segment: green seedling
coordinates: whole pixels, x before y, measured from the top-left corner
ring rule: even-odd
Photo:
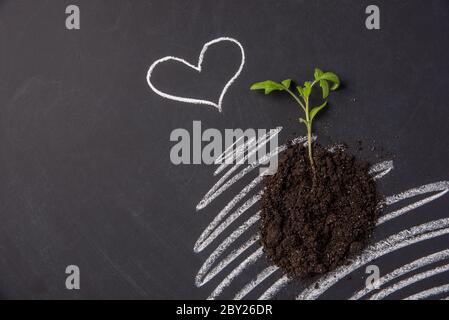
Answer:
[[[288,93],[299,105],[305,113],[305,118],[298,118],[299,122],[304,124],[307,128],[309,160],[314,171],[315,171],[315,167],[313,158],[312,143],[312,124],[315,117],[328,103],[327,99],[329,95],[330,91],[334,91],[338,89],[340,85],[340,81],[337,75],[331,72],[324,72],[316,67],[314,74],[314,81],[306,81],[303,86],[295,86],[299,96],[291,90],[292,84],[292,80],[290,79],[285,80],[280,83],[271,80],[255,83],[251,86],[250,90],[264,90],[267,95],[275,91],[283,91]],[[321,105],[310,108],[310,98],[313,89],[318,83],[322,90],[322,96],[325,101]]]

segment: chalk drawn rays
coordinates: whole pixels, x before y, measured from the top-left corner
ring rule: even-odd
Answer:
[[[258,234],[252,235],[251,239],[233,251],[221,261],[217,262],[218,258],[222,255],[225,250],[254,224],[260,219],[259,211],[253,215],[244,223],[231,233],[213,252],[206,260],[200,269],[196,277],[195,282],[196,286],[202,286],[213,278],[238,257],[259,241]],[[261,182],[263,177],[260,173],[250,184],[245,187],[224,207],[207,227],[199,238],[194,247],[194,252],[200,252],[208,246],[227,228],[246,211],[259,201],[261,197],[262,191],[251,197],[232,213],[228,216],[231,210],[253,189]],[[251,163],[242,170],[238,171],[240,165],[236,164],[227,171],[203,198],[197,206],[197,210],[202,209],[208,205],[229,187],[262,163],[284,150],[286,146],[281,146],[254,163]],[[262,147],[283,129],[279,128],[275,130],[271,130],[269,134],[259,138],[258,142],[252,141],[246,141],[243,148],[239,148],[232,150],[228,148],[218,159],[225,159],[231,155],[236,158],[239,156],[234,153],[247,154],[242,159],[248,159],[250,155]],[[249,265],[256,260],[262,255],[260,248],[253,254],[242,262],[240,266],[228,275],[217,287],[209,298],[211,299],[220,294],[223,289],[240,273]],[[305,142],[307,138],[300,138],[295,141],[295,143]],[[236,170],[238,172],[233,176],[231,176]]]
[[[215,108],[220,112],[222,111],[222,106],[224,98],[228,90],[233,83],[240,75],[245,64],[245,51],[240,42],[235,39],[227,37],[221,37],[208,42],[204,45],[201,51],[196,65],[192,64],[181,58],[172,56],[168,56],[155,61],[148,70],[146,79],[149,86],[155,93],[164,98],[176,101],[193,104],[211,106]],[[202,71],[202,66],[205,54],[210,47],[221,42],[226,42],[234,44],[239,48],[241,55],[241,59],[240,64],[236,72],[232,77],[225,85],[220,94],[218,102],[208,101],[208,100],[178,96],[161,91],[152,81],[152,76],[154,71],[160,64],[174,61],[183,64],[188,67],[195,70],[200,74]]]
[[[383,287],[390,282],[409,273],[432,264],[436,263],[449,258],[449,248],[416,260],[408,264],[404,265],[390,273],[384,276],[379,279],[379,287]],[[413,283],[422,279],[422,276],[415,275],[407,279],[413,279],[413,281],[401,282],[393,285],[387,288],[383,289],[375,295],[374,295],[369,299],[382,299],[398,290],[403,288]],[[375,289],[366,287],[353,295],[350,299],[353,300],[357,300],[371,293]],[[438,273],[438,268],[437,270],[433,270],[432,274],[427,274],[427,277],[434,275]]]
[[[195,282],[197,286],[202,286],[217,276],[232,262],[244,255],[239,265],[229,272],[210,294],[209,299],[216,299],[232,281],[263,256],[263,251],[258,242],[258,234],[252,234],[249,240],[219,261],[220,256],[243,234],[259,220],[259,211],[251,216],[241,225],[236,228],[213,252],[205,262],[198,273]],[[321,286],[315,290],[315,283],[302,292],[297,298],[315,299],[330,288],[342,278],[373,259],[413,244],[447,234],[449,234],[449,220],[442,219],[405,230],[389,237],[371,246],[361,254],[363,259],[321,278],[317,281]],[[195,245],[195,252],[199,252],[205,249],[239,217],[261,199],[262,191],[251,197],[247,200],[230,215],[231,210],[253,190],[262,180],[260,174],[248,185],[241,190],[218,214],[204,231]],[[384,206],[390,206],[415,197],[431,194],[425,198],[388,213],[379,219],[378,226],[441,197],[449,191],[449,182],[443,181],[414,188],[386,198],[383,203]],[[237,164],[232,166],[209,191],[196,207],[198,211],[207,206],[216,198],[251,171],[258,167],[259,163],[251,163],[238,172],[241,165]],[[234,299],[242,299],[279,270],[276,266],[267,266],[239,291],[235,294]],[[273,297],[291,281],[285,275],[274,279],[274,282],[258,299],[268,299]],[[387,175],[393,168],[393,161],[386,161],[370,167],[370,173],[376,181]],[[401,284],[405,285],[419,279],[446,271],[444,266],[424,273]],[[257,145],[254,141],[248,141],[246,152],[253,152]],[[435,290],[423,292],[422,296],[438,292],[445,293],[446,286]],[[228,165],[219,165],[214,175],[218,174],[225,170]],[[280,147],[267,157],[272,156],[285,150],[286,145]],[[227,149],[220,159],[230,156]],[[234,152],[240,153],[245,152],[245,148],[241,148]],[[294,143],[300,143],[305,141],[299,137]],[[253,245],[256,251],[248,251]],[[277,130],[274,134],[278,134],[281,130]]]
[[[403,300],[419,300],[432,297],[436,295],[437,295],[449,292],[449,284],[445,284],[447,285],[444,285],[426,290],[408,297]]]

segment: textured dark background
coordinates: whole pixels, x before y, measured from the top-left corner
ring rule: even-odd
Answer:
[[[279,79],[287,77],[303,80],[311,76],[315,66],[336,72],[344,80],[344,89],[331,96],[331,107],[318,121],[316,130],[322,144],[338,141],[354,146],[361,139],[365,147],[361,155],[373,161],[378,157],[394,157],[395,168],[380,184],[385,194],[392,194],[427,183],[449,179],[448,125],[449,105],[449,4],[448,0],[416,1],[358,1],[354,0],[302,1],[227,0],[215,1],[80,0],[76,1],[0,1],[0,298],[206,298],[222,277],[213,280],[202,288],[194,287],[194,277],[212,248],[198,255],[193,252],[194,242],[232,193],[226,195],[211,207],[196,214],[194,207],[215,181],[212,166],[173,166],[169,158],[171,131],[176,128],[191,128],[193,120],[201,120],[206,128],[285,128],[281,138],[303,133],[296,121],[298,114],[287,98],[262,96],[248,91],[249,83],[268,78]],[[159,57],[174,55],[195,62],[203,43],[221,36],[235,37],[245,46],[247,62],[242,74],[225,97],[222,115],[212,108],[190,105],[163,99],[148,89],[145,79],[148,66]],[[211,51],[204,75],[198,78],[179,68],[169,68],[158,76],[161,84],[180,93],[195,92],[206,98],[216,97],[230,71],[238,66],[238,57],[233,50],[222,49],[221,56]],[[379,239],[408,227],[448,216],[449,197],[444,197],[377,229],[375,239]],[[414,259],[448,247],[448,235],[400,251],[376,261],[384,274]],[[361,269],[326,293],[325,298],[345,298],[362,285],[366,276]],[[81,31],[65,30],[65,7],[73,2],[81,8]],[[447,272],[419,283],[391,297],[399,298],[449,281]],[[368,31],[365,27],[365,7],[374,3],[381,8],[381,31]],[[76,263],[81,269],[81,291],[65,290],[65,267]],[[251,268],[233,282],[221,297],[229,298],[256,274]],[[296,284],[281,292],[278,298],[292,298],[302,284]],[[250,297],[263,292],[263,286]]]

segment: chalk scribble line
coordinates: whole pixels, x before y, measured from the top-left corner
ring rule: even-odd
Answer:
[[[236,268],[228,275],[224,278],[220,284],[215,288],[211,294],[208,299],[211,300],[215,299],[216,297],[220,295],[223,290],[231,283],[233,279],[240,275],[244,270],[263,256],[263,251],[262,247],[259,247],[256,251],[247,258]]]
[[[442,181],[434,183],[425,185],[415,188],[406,191],[386,198],[385,204],[390,205],[394,204],[400,201],[421,195],[435,192],[439,192],[438,193],[421,200],[388,214],[381,217],[378,222],[378,225],[382,224],[390,220],[398,217],[409,211],[424,205],[437,199],[441,197],[446,194],[449,190],[449,181]]]
[[[270,130],[269,132],[263,135],[258,139],[253,137],[247,141],[239,142],[246,136],[239,137],[230,147],[226,149],[224,153],[219,156],[215,162],[215,164],[219,164],[219,166],[214,173],[214,176],[219,174],[221,172],[230,164],[232,164],[232,161],[236,161],[236,163],[229,171],[234,171],[242,164],[249,159],[251,160],[253,155],[262,148],[266,146],[273,138],[277,136],[282,129],[282,127],[278,127],[278,128]],[[262,161],[255,158],[250,164],[256,165]],[[228,171],[225,175],[229,176],[230,174]],[[238,144],[241,144],[236,148],[234,147]],[[207,199],[208,195],[205,196]]]
[[[379,279],[379,287],[382,287],[393,280],[405,275],[416,270],[424,267],[428,265],[433,264],[445,259],[449,258],[449,249],[445,249],[447,250],[440,251],[414,261],[398,268],[384,276]],[[358,300],[372,292],[374,288],[365,287],[365,288],[359,291],[349,298],[351,300]]]
[[[444,285],[426,290],[410,296],[404,299],[405,300],[419,300],[431,297],[437,295],[449,292],[449,284],[445,284],[447,285]]]
[[[230,175],[238,169],[241,165],[237,164],[232,167],[227,173],[220,178],[218,182],[214,184],[214,185],[199,202],[196,208],[198,210],[204,209],[206,207],[214,200],[225,191],[242,178],[261,164],[267,162],[273,157],[277,156],[278,154],[286,149],[286,145],[282,145],[263,157],[257,161],[253,162],[248,165],[241,171],[230,179]],[[294,142],[298,143],[302,143],[306,141],[306,137],[302,137]],[[251,152],[255,151],[254,148]],[[261,138],[265,139],[264,137]]]
[[[227,248],[234,242],[246,231],[259,220],[259,215],[255,214],[249,218],[246,222],[239,227],[217,247],[214,251],[206,260],[198,272],[196,278],[196,284],[198,287],[203,285],[208,282],[212,279],[228,265],[238,257],[242,253],[250,247],[259,240],[258,236],[255,236],[249,240],[244,244],[235,250],[218,264],[215,268],[211,269],[214,264]]]
[[[370,297],[370,300],[379,300],[383,299],[399,290],[400,290],[418,282],[429,278],[442,273],[449,271],[449,263],[424,272],[416,274],[393,285],[389,287],[384,289],[381,291]]]
[[[241,206],[222,223],[220,223],[236,204],[260,182],[260,176],[259,178],[254,179],[251,184],[246,187],[220,212],[212,222],[205,230],[195,244],[194,249],[195,252],[201,252],[211,243],[230,225],[239,217],[256,203],[261,197],[260,193],[255,195],[247,201]]]
[[[277,271],[279,270],[279,267],[275,266],[276,265],[271,265],[266,268],[256,276],[256,278],[252,280],[247,284],[235,295],[234,300],[240,300],[242,299],[252,291],[260,284],[269,277]]]

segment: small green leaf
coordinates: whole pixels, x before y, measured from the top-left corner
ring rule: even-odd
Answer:
[[[269,94],[274,91],[284,91],[285,89],[285,87],[281,84],[271,80],[266,80],[266,81],[255,83],[252,85],[250,89],[253,90],[265,90],[265,94]]]
[[[292,81],[291,79],[287,79],[281,82],[281,83],[285,88],[289,89]]]
[[[334,91],[338,89],[340,85],[340,80],[337,75],[331,72],[325,72],[321,77],[322,80],[327,80],[331,82],[333,82],[334,85],[331,88],[332,91]]]
[[[329,85],[327,81],[328,80],[320,80],[320,87],[322,88],[323,98],[324,99],[326,99],[329,95]]]
[[[303,88],[300,86],[295,87],[297,88],[297,90],[302,97],[304,97],[304,95]]]
[[[305,119],[301,118],[298,119],[300,123],[304,123],[307,127],[307,121]]]
[[[322,75],[323,75],[323,71],[318,68],[315,68],[314,76],[315,80],[319,81]]]
[[[318,113],[320,111],[327,105],[327,101],[326,101],[321,105],[312,109],[310,113],[310,120],[311,122]]]
[[[304,84],[303,91],[304,98],[306,98],[307,99],[310,95],[312,91],[312,83],[308,81],[307,80]]]

